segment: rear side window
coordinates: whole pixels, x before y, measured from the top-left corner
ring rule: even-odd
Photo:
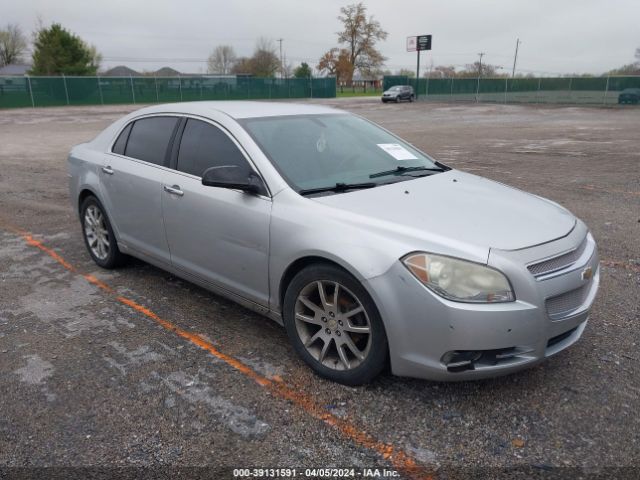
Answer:
[[[215,166],[232,165],[250,169],[248,162],[233,141],[220,129],[210,124],[197,120],[189,119],[185,126],[180,145],[177,163],[177,170],[201,177],[204,171]]]
[[[132,127],[132,123],[130,123],[121,133],[116,141],[113,146],[112,152],[117,154],[124,155],[127,141],[130,132]]]
[[[178,121],[177,117],[151,117],[135,121],[131,129],[125,151],[125,155],[134,158],[158,165],[164,165],[167,149]]]

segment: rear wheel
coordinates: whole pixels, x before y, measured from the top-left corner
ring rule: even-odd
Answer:
[[[338,267],[320,264],[305,268],[294,277],[286,291],[283,312],[284,321],[287,333],[296,351],[311,368],[321,376],[346,385],[359,385],[368,382],[381,372],[387,360],[387,340],[382,321],[373,300],[359,282],[352,276]]]
[[[111,225],[103,207],[96,197],[90,196],[83,201],[80,209],[83,235],[86,247],[95,263],[103,268],[110,269],[114,268],[122,264],[126,258],[119,250]]]

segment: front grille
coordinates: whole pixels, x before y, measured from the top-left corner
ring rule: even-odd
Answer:
[[[546,300],[546,306],[547,312],[551,318],[556,318],[564,316],[584,304],[588,296],[591,284],[590,283],[581,287],[550,298]]]
[[[584,252],[588,244],[587,238],[585,237],[581,244],[574,250],[556,257],[539,262],[528,266],[528,270],[536,277],[538,277],[552,273],[561,270],[570,266],[577,261]]]

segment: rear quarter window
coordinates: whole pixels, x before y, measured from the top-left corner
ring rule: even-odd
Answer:
[[[127,140],[132,127],[132,123],[129,123],[121,133],[114,144],[112,150],[112,152],[117,154],[124,155],[125,151]]]
[[[134,158],[158,165],[164,165],[168,147],[178,122],[178,118],[174,117],[152,117],[136,120],[131,128],[125,150],[125,155]]]

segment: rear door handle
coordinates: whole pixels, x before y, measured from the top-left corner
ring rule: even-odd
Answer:
[[[104,166],[106,167],[102,167],[102,170],[105,174],[112,175],[114,174],[114,170],[110,167],[112,166]]]
[[[165,185],[163,188],[168,193],[179,196],[183,196],[184,192],[182,191],[178,185],[174,185],[171,187]]]

